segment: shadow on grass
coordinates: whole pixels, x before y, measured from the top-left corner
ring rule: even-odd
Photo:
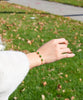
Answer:
[[[0,14],[9,14],[13,13],[20,14],[25,14],[27,12],[18,12],[8,11],[10,12],[5,11],[1,12],[3,11],[0,11]]]
[[[83,14],[72,14],[70,15],[64,15],[62,16],[67,17],[78,16],[83,16]]]
[[[0,0],[1,1],[10,1],[8,0]]]
[[[48,0],[42,0],[45,1],[50,1]]]
[[[29,12],[20,12],[8,11],[10,12],[4,11],[0,11],[0,14],[9,14],[13,13],[18,14],[41,14],[50,15],[50,13],[41,13],[37,12],[39,13]],[[83,14],[72,14],[70,15],[63,15],[61,16],[68,17],[79,16],[83,16]]]
[[[0,11],[0,14],[13,14],[11,13],[20,14],[47,14],[45,15],[49,14],[50,16],[50,13],[41,13],[37,12],[39,13],[31,12],[23,12],[19,11],[21,12],[9,11]]]

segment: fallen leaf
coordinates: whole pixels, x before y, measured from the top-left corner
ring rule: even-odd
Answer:
[[[69,98],[65,98],[65,100],[69,100]]]
[[[45,78],[46,77],[41,78],[44,80]]]
[[[62,71],[61,73],[57,74],[59,75],[63,75]]]
[[[62,79],[64,77],[60,76],[58,77]]]
[[[25,88],[24,88],[20,91],[23,92],[25,91]]]
[[[76,32],[75,35],[78,35],[78,32]]]
[[[82,81],[81,77],[79,80]]]
[[[19,98],[15,97],[12,99],[16,100]]]
[[[81,52],[82,50],[83,49],[79,49],[78,51],[77,49],[77,52]]]
[[[3,30],[3,33],[7,32],[5,31],[7,30]]]
[[[37,23],[42,26],[44,26],[44,23],[42,22]]]
[[[24,52],[26,54],[31,53],[27,50],[23,50],[22,52]]]
[[[66,73],[65,77],[67,78],[68,76]]]
[[[36,28],[33,30],[37,32],[37,29]]]
[[[52,99],[55,100],[56,100],[56,98]]]
[[[44,83],[43,81],[43,86],[46,86],[47,84],[46,80]]]
[[[11,31],[16,32],[18,31],[15,29]]]
[[[23,39],[22,37],[22,41],[25,41],[24,37]]]
[[[44,42],[44,39],[41,39],[41,42]]]
[[[62,90],[63,94],[65,91],[66,90]]]
[[[68,81],[66,80],[63,82],[68,83]]]
[[[19,41],[21,38],[22,37],[18,37]]]
[[[72,95],[71,100],[74,100],[76,98],[73,96]]]
[[[42,100],[45,100],[45,95],[40,95],[42,96]]]
[[[24,84],[24,81],[21,82]]]
[[[38,38],[40,38],[40,35],[37,35]]]
[[[62,89],[62,87],[59,83],[57,87],[59,88],[57,89]]]
[[[75,36],[74,39],[77,39],[77,36]]]

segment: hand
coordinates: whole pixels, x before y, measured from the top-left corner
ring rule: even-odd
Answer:
[[[53,62],[64,58],[67,58],[75,56],[75,53],[74,55],[68,47],[67,48],[68,44],[68,41],[63,38],[59,39],[54,39],[46,43],[37,50],[39,53],[39,55],[36,53],[38,52],[35,52],[27,54],[28,60],[29,58],[30,65],[30,69],[37,66],[44,64]],[[38,56],[40,55],[42,55],[43,61],[44,62],[41,62],[41,58]]]
[[[44,64],[53,62],[59,60],[63,58],[73,57],[75,54],[74,55],[68,47],[67,48],[68,44],[68,41],[63,38],[59,39],[54,39],[46,43],[37,50],[42,56],[43,60],[43,62]]]

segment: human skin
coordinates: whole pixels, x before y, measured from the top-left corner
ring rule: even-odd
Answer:
[[[62,38],[58,39],[54,39],[49,41],[40,47],[37,51],[38,52],[35,52],[27,54],[28,60],[29,58],[30,65],[30,69],[31,69],[40,65],[45,64],[51,63],[61,59],[66,58],[74,57],[75,55],[75,54],[71,52],[70,48],[68,48],[68,41],[66,39]],[[39,55],[42,55],[42,57],[39,57]],[[43,61],[40,60],[43,58]],[[39,54],[36,53],[39,52]]]

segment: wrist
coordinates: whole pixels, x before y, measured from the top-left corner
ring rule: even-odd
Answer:
[[[32,69],[34,67],[39,66],[43,64],[43,60],[41,56],[41,55],[36,52],[31,53],[27,54],[27,56],[29,60],[30,65],[30,69]]]

